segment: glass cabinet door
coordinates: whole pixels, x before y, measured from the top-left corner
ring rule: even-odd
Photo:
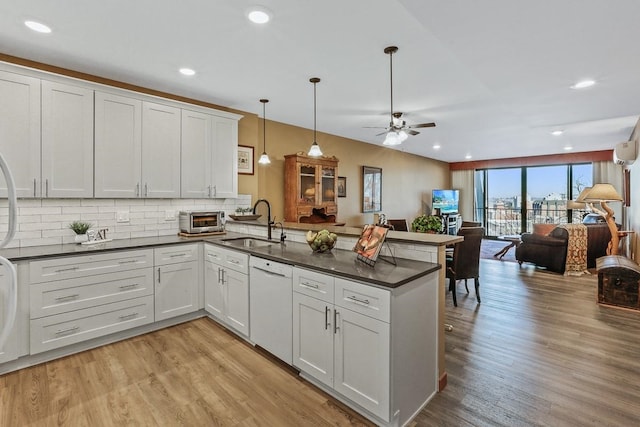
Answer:
[[[322,167],[321,176],[322,177],[321,181],[322,191],[321,195],[323,203],[330,202],[334,202],[336,197],[335,190],[336,186],[336,182],[335,169],[328,167]]]
[[[300,189],[299,201],[303,204],[315,204],[316,196],[316,168],[313,166],[309,166],[301,165],[299,177],[300,183],[299,189]]]

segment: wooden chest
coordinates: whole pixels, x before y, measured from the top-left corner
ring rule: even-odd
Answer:
[[[615,255],[601,257],[596,260],[596,266],[598,273],[598,303],[640,310],[640,300],[639,296],[640,282],[640,266],[632,260],[623,256]]]

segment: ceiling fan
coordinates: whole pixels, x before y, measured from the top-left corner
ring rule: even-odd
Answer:
[[[384,49],[384,53],[389,55],[390,61],[390,123],[388,127],[384,128],[385,131],[375,136],[386,135],[383,145],[398,145],[408,138],[409,135],[417,135],[421,133],[412,129],[419,128],[436,127],[434,122],[408,125],[405,120],[402,119],[402,112],[394,112],[393,107],[393,70],[392,55],[398,51],[398,47],[394,46],[389,46]]]

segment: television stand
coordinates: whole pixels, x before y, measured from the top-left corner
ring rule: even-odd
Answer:
[[[457,213],[447,213],[442,215],[444,222],[444,230],[443,234],[456,235],[461,225],[461,216]]]

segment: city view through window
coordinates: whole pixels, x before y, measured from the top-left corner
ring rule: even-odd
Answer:
[[[586,208],[568,210],[566,201],[575,199],[583,188],[592,185],[592,164],[577,164],[575,165],[560,165],[480,170],[476,171],[475,190],[477,213],[477,219],[486,225],[486,236],[496,236],[516,234],[532,230],[532,223],[547,223],[558,224],[570,222],[581,222],[583,215],[587,212]]]

